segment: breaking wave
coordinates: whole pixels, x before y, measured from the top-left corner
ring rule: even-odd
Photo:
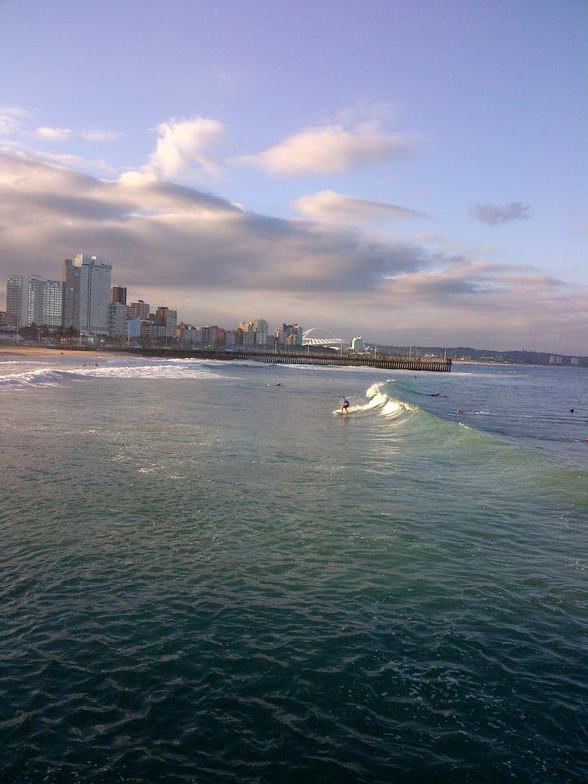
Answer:
[[[78,367],[70,369],[41,368],[30,371],[8,374],[0,377],[0,390],[28,389],[38,387],[54,386],[67,381],[78,381],[89,378],[101,378],[146,379],[150,380],[169,379],[176,380],[201,378],[205,377],[209,379],[221,377],[209,368],[202,365],[183,365],[169,364],[96,366],[92,367]]]
[[[351,404],[347,410],[347,415],[364,415],[372,413],[376,413],[387,418],[395,418],[400,416],[404,413],[409,413],[417,411],[417,407],[405,402],[394,398],[391,394],[393,381],[387,381],[374,384],[367,389],[366,394],[368,402],[363,404],[357,403]],[[343,415],[340,407],[331,412],[335,415]]]

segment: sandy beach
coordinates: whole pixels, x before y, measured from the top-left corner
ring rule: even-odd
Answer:
[[[126,352],[115,352],[91,348],[85,348],[75,349],[57,346],[57,347],[48,346],[44,347],[40,346],[27,346],[5,345],[0,345],[0,356],[7,355],[29,356],[44,355],[51,353],[66,356],[78,356],[83,353],[95,355],[98,354],[102,356],[114,357]]]

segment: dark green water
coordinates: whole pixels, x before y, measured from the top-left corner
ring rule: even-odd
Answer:
[[[1,365],[2,457],[0,528],[0,782],[28,782],[316,782],[582,782],[588,780],[588,535],[587,407],[585,370],[471,367],[448,377],[375,374],[371,371],[101,360],[98,368],[51,356],[30,365]],[[331,415],[342,392],[357,406],[348,419]],[[381,398],[365,398],[374,382]]]

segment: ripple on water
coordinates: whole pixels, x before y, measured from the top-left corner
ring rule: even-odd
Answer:
[[[12,468],[0,516],[0,700],[1,782],[163,784],[179,781],[302,782],[492,782],[509,780],[545,784],[588,780],[585,564],[585,489],[566,467],[447,424],[447,440],[428,445],[427,425],[412,419],[393,426],[381,417],[343,425],[331,416],[332,376],[310,372],[284,405],[265,390],[266,375],[251,383],[242,368],[239,381],[225,387],[214,378],[214,408],[195,387],[117,388],[105,376],[58,392],[48,390],[54,429],[36,428],[48,411],[29,396],[26,415],[9,399],[10,421],[34,425],[35,451],[15,442],[7,458]],[[99,420],[101,395],[113,396],[108,422]],[[170,399],[175,415],[168,428]]]

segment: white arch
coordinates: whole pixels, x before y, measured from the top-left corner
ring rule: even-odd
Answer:
[[[331,331],[318,328],[309,328],[303,332],[302,344],[305,346],[317,346],[337,348],[340,349],[345,343],[345,341],[337,337]],[[313,333],[322,333],[322,336],[313,336]],[[327,336],[324,336],[326,332]]]

